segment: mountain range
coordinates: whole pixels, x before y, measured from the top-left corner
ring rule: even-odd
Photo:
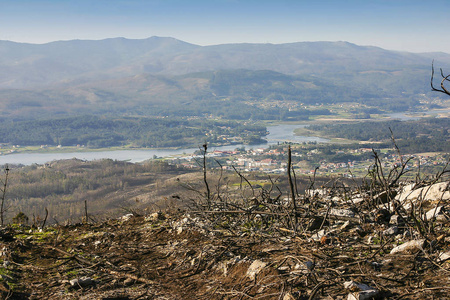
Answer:
[[[363,101],[375,102],[380,99],[404,99],[417,101],[421,95],[430,95],[429,83],[432,59],[436,66],[448,70],[450,65],[450,53],[415,53],[392,51],[370,46],[360,46],[346,42],[303,42],[284,44],[227,44],[211,46],[200,46],[165,37],[153,37],[146,39],[136,40],[117,38],[94,41],[81,40],[61,41],[44,44],[30,44],[0,41],[0,117],[36,117],[36,115],[85,113],[118,113],[154,110],[160,112],[168,109],[163,105],[185,104],[198,101],[205,103],[228,99],[243,101],[291,101],[305,103],[319,103]]]

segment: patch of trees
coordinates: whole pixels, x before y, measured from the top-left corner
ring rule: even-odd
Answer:
[[[12,166],[8,186],[7,217],[11,218],[21,212],[28,216],[42,215],[47,207],[51,217],[63,221],[73,218],[79,218],[83,213],[83,202],[88,200],[89,212],[97,215],[119,210],[132,195],[132,189],[150,186],[153,192],[159,189],[158,182],[163,178],[173,176],[191,171],[170,165],[163,161],[153,160],[140,164],[136,164],[108,159],[89,162],[75,159],[70,160],[63,160],[51,163],[45,167],[37,165],[24,167]],[[55,220],[49,220],[51,224]]]
[[[300,109],[292,111],[284,107],[263,107],[259,105],[259,101],[263,101],[262,98],[253,99],[254,105],[248,104],[244,98],[239,96],[234,96],[224,99],[219,99],[208,97],[201,99],[197,99],[194,101],[188,101],[178,105],[172,105],[162,104],[154,106],[145,114],[155,116],[182,117],[215,116],[229,120],[277,120],[285,121],[304,120],[308,120],[310,116],[321,115],[328,115],[332,113],[326,108],[312,109]]]
[[[313,125],[308,128],[322,133],[321,134],[331,137],[335,137],[361,141],[380,142],[389,142],[391,138],[391,134],[389,128],[393,131],[395,139],[400,149],[405,153],[430,152],[450,152],[450,129],[448,125],[450,121],[449,118],[427,118],[414,121],[400,121],[370,122],[346,124],[331,124]]]
[[[91,116],[82,116],[53,119],[9,122],[5,121],[0,124],[0,143],[19,145],[60,145],[64,146],[83,145],[94,148],[98,148],[128,145],[139,147],[177,147],[196,146],[206,141],[211,144],[218,144],[223,143],[222,135],[241,137],[245,141],[251,141],[259,140],[266,135],[266,126],[233,121],[207,120],[190,120],[178,118],[123,117],[119,118]]]

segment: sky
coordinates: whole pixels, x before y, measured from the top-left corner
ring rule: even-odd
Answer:
[[[121,37],[132,39],[141,39],[153,36],[171,37],[197,45],[213,45],[231,43],[271,43],[276,44],[309,41],[345,41],[361,45],[375,46],[390,50],[417,52],[443,52],[450,53],[450,0],[310,0],[306,1],[302,0],[0,0],[0,40],[5,40],[28,43],[45,43],[54,41],[80,39],[96,40],[108,38]]]

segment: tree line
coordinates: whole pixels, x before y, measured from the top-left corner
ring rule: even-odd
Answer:
[[[197,119],[189,120],[185,118],[129,117],[112,117],[85,115],[82,116],[23,121],[3,121],[0,125],[0,143],[18,145],[60,145],[65,146],[84,145],[94,148],[98,148],[131,145],[137,147],[177,147],[196,146],[205,142],[213,144],[224,143],[222,135],[241,137],[245,143],[259,141],[267,134],[266,126],[247,122],[243,122],[220,120]]]
[[[449,118],[421,118],[423,119],[411,121],[400,121],[396,120],[381,122],[371,122],[340,124],[329,124],[311,125],[309,129],[320,132],[321,135],[332,137],[344,138],[352,140],[375,142],[389,143],[391,139],[391,129],[397,144],[403,153],[432,152],[450,152],[450,145],[449,141],[450,137]]]

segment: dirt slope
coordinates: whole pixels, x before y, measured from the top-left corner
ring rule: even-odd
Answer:
[[[3,266],[0,270],[2,277],[0,289],[4,299],[286,299],[346,299],[352,295],[357,299],[362,299],[357,287],[346,282],[363,283],[375,290],[377,299],[445,299],[450,289],[448,261],[438,260],[437,255],[450,249],[450,243],[448,227],[425,242],[423,249],[393,254],[388,253],[400,242],[388,237],[378,241],[369,238],[384,229],[382,223],[358,224],[352,221],[330,220],[329,228],[335,228],[333,233],[314,241],[314,231],[305,231],[296,235],[282,227],[270,227],[266,230],[255,225],[258,219],[252,218],[247,227],[217,226],[217,218],[213,218],[180,212],[135,217],[130,215],[98,224],[81,224],[46,228],[42,230],[21,226],[2,228],[0,243]]]

